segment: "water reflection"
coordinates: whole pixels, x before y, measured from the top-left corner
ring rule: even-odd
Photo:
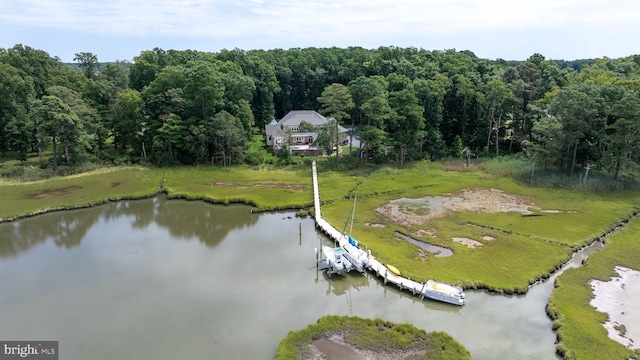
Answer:
[[[215,246],[227,236],[229,232],[235,229],[251,226],[257,221],[258,216],[246,216],[249,211],[249,207],[236,205],[226,206],[211,206],[202,202],[191,202],[180,200],[167,201],[166,196],[159,196],[149,200],[120,201],[92,208],[55,212],[1,225],[0,238],[0,257],[14,257],[38,245],[50,240],[57,246],[69,249],[79,246],[89,230],[99,221],[114,222],[121,218],[127,218],[133,229],[142,230],[154,224],[168,230],[173,238],[186,240],[195,239],[208,246]]]
[[[78,246],[88,231],[102,215],[94,211],[78,210],[74,212],[59,212],[48,214],[46,217],[42,216],[35,217],[12,223],[3,224],[0,239],[0,257],[13,257],[38,245],[50,239],[59,247],[70,249]]]
[[[369,287],[369,276],[366,274],[346,274],[343,276],[328,276],[323,270],[321,273],[327,285],[326,295],[331,295],[340,296],[345,294],[352,289],[359,291]]]

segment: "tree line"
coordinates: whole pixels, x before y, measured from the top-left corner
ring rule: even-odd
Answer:
[[[42,167],[72,166],[88,162],[111,163],[150,163],[158,165],[260,163],[262,149],[254,143],[269,122],[297,109],[317,110],[358,131],[362,148],[373,161],[435,159],[459,155],[494,156],[519,153],[526,155],[537,169],[559,169],[571,176],[577,169],[594,167],[609,172],[614,179],[637,170],[640,156],[640,56],[569,61],[548,59],[537,53],[522,61],[491,60],[479,58],[469,51],[384,47],[376,48],[304,48],[245,51],[238,49],[209,52],[154,49],[143,51],[132,60],[102,64],[96,55],[85,51],[75,54],[75,64],[65,64],[41,50],[17,44],[0,52],[0,153],[23,160],[31,153],[39,153]],[[54,150],[52,157],[44,158],[44,149]],[[396,151],[387,153],[390,145]]]

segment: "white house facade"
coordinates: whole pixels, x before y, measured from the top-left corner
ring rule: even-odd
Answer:
[[[266,145],[277,152],[287,140],[291,151],[301,151],[303,152],[319,150],[312,143],[318,138],[318,133],[314,131],[299,131],[300,123],[305,122],[316,128],[328,123],[329,119],[313,110],[293,110],[279,121],[273,119],[270,124],[265,125]],[[347,133],[347,129],[338,124],[338,132],[341,134]]]

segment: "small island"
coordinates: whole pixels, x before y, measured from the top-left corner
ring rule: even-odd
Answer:
[[[379,319],[372,320],[355,317],[329,315],[320,318],[317,322],[304,329],[290,332],[288,336],[280,342],[275,359],[279,360],[300,359],[314,360],[327,358],[331,355],[346,359],[376,359],[380,360],[395,359],[428,359],[432,360],[445,359],[471,359],[469,351],[447,334],[443,332],[434,332],[428,333],[409,324],[397,324]]]

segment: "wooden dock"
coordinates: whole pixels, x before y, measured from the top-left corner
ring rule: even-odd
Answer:
[[[397,286],[402,290],[406,290],[410,292],[414,295],[419,294],[421,301],[424,297],[423,291],[427,283],[420,283],[393,273],[383,264],[368,252],[369,255],[366,269],[380,277],[382,277],[385,284],[389,283]],[[312,162],[312,172],[314,196],[314,205],[316,226],[341,247],[348,242],[348,236],[344,235],[322,218],[321,213],[320,199],[317,175],[316,161]]]

